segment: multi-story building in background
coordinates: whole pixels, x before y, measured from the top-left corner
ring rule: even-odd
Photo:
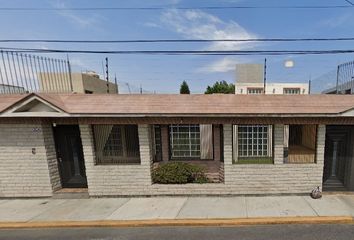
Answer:
[[[38,73],[38,77],[40,85],[40,92],[72,92],[79,93],[84,93],[88,94],[97,93],[103,93],[118,94],[118,86],[114,83],[101,79],[97,73],[92,71],[90,71],[83,73],[71,73],[71,84],[68,73],[48,73],[44,72]]]
[[[281,83],[265,82],[264,77],[264,64],[236,64],[236,73],[235,94],[288,94],[309,94],[309,87],[308,83]]]

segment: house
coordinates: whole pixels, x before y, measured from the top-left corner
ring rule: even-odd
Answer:
[[[59,93],[57,92],[66,93],[72,92],[79,93],[84,93],[88,94],[97,93],[103,93],[118,94],[118,86],[114,83],[101,79],[97,73],[92,71],[86,71],[88,72],[80,73],[75,72],[69,74],[65,72],[63,73],[54,73],[42,72],[38,73],[38,80],[40,88],[40,92],[53,93]]]
[[[345,136],[350,143],[354,143],[354,96],[346,95],[178,95],[171,94],[139,95],[89,94],[33,94],[0,94],[0,197],[44,197],[51,196],[60,189],[82,188],[87,190],[90,196],[182,195],[228,195],[251,194],[307,194],[317,186],[323,187],[324,182],[329,178],[345,178],[345,190],[354,191],[354,178],[353,149],[352,145],[344,150],[340,149],[340,133],[337,139],[327,139],[325,130],[332,127],[345,127],[350,129]],[[205,166],[209,175],[213,182],[202,184],[157,184],[152,182],[151,173],[155,165],[170,161],[181,161]],[[342,165],[342,159],[347,159],[350,164]],[[344,177],[337,173],[345,173]]]
[[[309,94],[309,85],[306,83],[281,83],[265,82],[264,77],[264,64],[236,64],[236,73],[235,94],[292,94],[290,95],[299,94]]]

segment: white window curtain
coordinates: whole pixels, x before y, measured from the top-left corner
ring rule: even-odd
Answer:
[[[201,126],[200,124],[200,135],[201,147],[200,145],[201,150],[201,154],[200,158],[203,159],[213,159],[213,128],[211,124],[205,125],[206,124],[202,124]]]
[[[289,146],[289,125],[284,125],[284,148],[288,148]]]
[[[110,135],[113,128],[113,125],[93,125],[93,132],[95,141],[96,149],[95,148],[96,153],[96,157],[100,159],[103,157],[103,153],[104,147],[105,147]]]

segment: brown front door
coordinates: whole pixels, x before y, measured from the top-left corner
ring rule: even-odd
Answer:
[[[59,125],[54,128],[54,132],[56,147],[57,156],[62,186],[66,188],[78,188],[87,187],[87,182],[83,154],[82,146],[79,128],[77,125]]]

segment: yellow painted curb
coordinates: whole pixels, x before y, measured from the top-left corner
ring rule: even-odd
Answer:
[[[343,216],[329,217],[323,216],[325,217],[281,217],[259,218],[245,218],[223,219],[166,219],[144,220],[114,220],[92,221],[50,221],[18,222],[0,222],[0,229],[19,228],[60,228],[83,227],[135,227],[180,226],[230,226],[253,225],[287,224],[354,224],[354,219],[350,216]]]

